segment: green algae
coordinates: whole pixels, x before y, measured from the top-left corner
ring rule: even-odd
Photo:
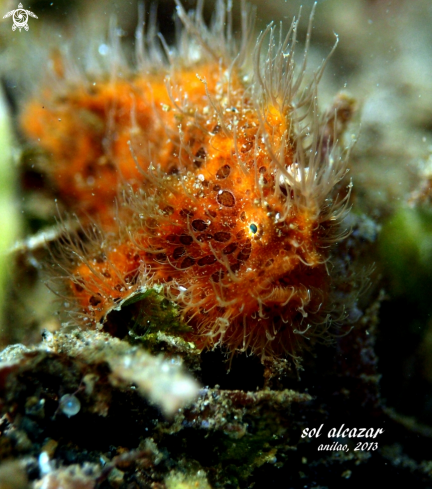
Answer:
[[[181,343],[181,336],[191,331],[190,327],[184,323],[182,319],[175,303],[168,300],[162,292],[162,287],[156,287],[138,291],[133,296],[122,302],[107,314],[104,320],[104,329],[111,332],[115,330],[117,336],[125,338],[131,343],[140,345],[150,350],[157,350],[156,344],[160,341],[165,341],[167,336],[161,337],[160,334],[168,335],[177,339]]]
[[[383,265],[391,278],[392,293],[399,295],[406,294],[417,302],[428,301],[424,293],[432,284],[432,209],[422,206],[411,208],[405,206],[398,209],[388,222],[384,224],[380,240],[380,253]]]
[[[12,143],[11,126],[2,93],[0,90],[0,191],[0,207],[1,211],[0,218],[0,227],[1,231],[0,246],[0,311],[3,311],[3,305],[5,298],[5,293],[9,258],[7,254],[18,231],[19,221],[15,206],[14,197],[14,192],[15,188],[14,181],[14,170],[12,166]]]

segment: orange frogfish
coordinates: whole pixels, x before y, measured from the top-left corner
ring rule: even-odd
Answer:
[[[299,22],[295,19],[285,37],[272,25],[254,39],[251,12],[243,12],[241,42],[234,39],[227,7],[219,1],[213,23],[208,28],[199,11],[188,15],[179,2],[176,10],[184,28],[175,47],[147,39],[145,48],[142,33],[137,38],[139,56],[136,69],[120,66],[104,75],[88,75],[80,84],[70,82],[62,66],[55,94],[51,85],[27,103],[20,121],[25,132],[51,156],[50,177],[63,201],[88,224],[88,215],[100,224],[97,232],[87,231],[78,239],[71,239],[60,267],[68,270],[67,285],[73,308],[87,327],[101,327],[108,312],[138,291],[156,286],[174,303],[191,328],[190,336],[201,349],[222,345],[232,352],[247,351],[265,359],[288,356],[298,363],[303,350],[316,340],[330,341],[355,306],[357,295],[349,261],[338,258],[338,245],[348,234],[343,222],[349,211],[350,183],[344,180],[347,170],[347,153],[338,138],[329,136],[327,119],[318,113],[317,87],[326,62],[308,79],[305,72],[313,11],[300,67],[296,65],[294,53]]]

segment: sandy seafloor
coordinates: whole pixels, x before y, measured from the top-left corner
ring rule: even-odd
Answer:
[[[94,37],[102,36],[115,15],[126,47],[132,43],[137,15],[137,2],[88,2],[34,1],[25,6],[39,17],[29,20],[30,31],[12,32],[10,18],[0,23],[0,73],[2,85],[0,152],[1,298],[3,311],[0,334],[0,345],[7,350],[0,355],[0,488],[19,489],[27,487],[72,488],[112,487],[116,489],[131,488],[254,487],[315,488],[402,483],[410,487],[432,487],[432,193],[432,3],[428,0],[318,0],[309,56],[311,73],[332,48],[337,33],[340,42],[320,83],[319,104],[326,111],[337,92],[345,91],[356,100],[356,111],[346,133],[356,141],[349,165],[353,183],[352,206],[358,221],[350,245],[369,272],[371,284],[359,301],[364,314],[352,332],[329,348],[320,348],[306,358],[300,380],[294,372],[265,381],[265,370],[256,357],[237,356],[228,375],[221,351],[198,354],[175,337],[167,336],[146,344],[153,351],[183,357],[185,372],[173,374],[173,383],[189,371],[203,386],[198,400],[175,417],[165,417],[155,387],[146,376],[159,380],[156,365],[149,375],[149,359],[122,344],[99,337],[57,333],[60,326],[52,294],[44,284],[41,263],[48,258],[44,241],[30,250],[23,244],[29,237],[52,226],[58,213],[49,184],[26,160],[28,145],[17,127],[16,116],[28,92],[34,89],[44,68],[38,50],[48,43],[59,46],[80,26]],[[339,427],[384,429],[374,450],[318,452],[319,439],[301,438],[303,430],[322,426],[323,440],[330,429]],[[271,21],[288,25],[299,9],[300,1],[257,1],[257,32]],[[158,21],[167,40],[172,39],[174,2],[159,0]],[[77,413],[67,417],[60,397],[74,392],[81,402]],[[117,358],[130,353],[141,371],[128,378]],[[304,0],[299,39],[303,42],[312,1]],[[0,16],[17,7],[14,2],[1,0]],[[205,13],[210,15],[214,2],[205,2]],[[352,447],[356,440],[338,439]],[[239,2],[233,6],[238,21]],[[128,379],[139,387],[131,390]]]

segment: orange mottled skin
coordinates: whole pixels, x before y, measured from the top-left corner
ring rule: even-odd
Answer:
[[[205,83],[197,78],[195,69],[187,68],[169,77],[163,75],[135,76],[125,80],[87,82],[83,85],[71,86],[59,93],[47,88],[42,95],[29,101],[21,115],[21,125],[26,135],[46,151],[51,161],[47,171],[58,194],[68,206],[80,215],[92,215],[103,222],[110,221],[115,201],[121,187],[125,182],[136,187],[143,183],[145,178],[135,162],[130,149],[131,144],[141,166],[145,169],[156,155],[158,166],[168,173],[177,166],[178,158],[175,149],[179,139],[179,126],[191,141],[194,137],[194,129],[183,123],[188,114],[175,109],[171,94],[178,106],[183,104],[185,95],[189,107],[184,112],[189,112],[208,104]],[[220,82],[219,70],[213,64],[200,66],[199,71],[211,93],[215,94],[224,88],[215,86]],[[192,150],[200,150],[199,140],[190,145]],[[233,78],[230,83],[234,88],[239,82]]]
[[[254,72],[247,77],[240,61],[247,53],[247,41],[238,56],[226,46],[224,22],[213,33],[201,24],[199,15],[192,21],[178,4],[178,12],[187,30],[185,40],[196,47],[191,40],[197,37],[204,54],[201,61],[172,64],[168,75],[153,71],[110,79],[91,80],[82,86],[65,86],[61,94],[46,89],[43,99],[30,101],[21,115],[22,128],[52,157],[48,172],[64,202],[81,216],[91,215],[102,224],[101,238],[77,245],[69,244],[71,261],[60,266],[70,271],[68,286],[83,320],[94,327],[102,324],[111,309],[144,287],[160,286],[192,327],[191,337],[200,348],[224,344],[232,353],[239,350],[254,352],[263,360],[290,354],[296,363],[312,337],[329,338],[328,330],[346,313],[339,303],[354,304],[355,298],[342,275],[344,269],[343,260],[334,260],[335,243],[341,239],[341,225],[350,191],[339,197],[340,182],[345,174],[345,160],[333,151],[336,141],[327,135],[316,111],[316,87],[323,70],[319,70],[306,90],[299,95],[304,69],[296,79],[290,42],[295,46],[296,22],[285,41],[278,41],[271,27],[268,54],[260,62],[261,36],[254,52]],[[223,56],[217,56],[216,39],[222,43]],[[301,111],[307,109],[307,124]]]
[[[168,294],[178,303],[184,317],[194,328],[194,339],[199,346],[207,348],[221,341],[233,350],[247,348],[259,352],[263,357],[287,353],[295,356],[301,336],[293,330],[304,331],[312,319],[324,323],[327,312],[326,307],[332,286],[325,264],[329,256],[328,248],[321,246],[321,238],[327,234],[326,225],[319,224],[319,213],[314,209],[304,208],[292,209],[287,213],[287,199],[291,198],[289,189],[277,181],[277,173],[262,137],[256,138],[260,122],[255,108],[241,84],[231,85],[231,104],[222,124],[202,88],[204,75],[192,76],[187,72],[179,76],[177,89],[194,97],[195,120],[205,120],[201,127],[188,121],[182,121],[182,148],[170,141],[170,151],[161,151],[160,169],[149,169],[143,196],[133,198],[120,213],[122,236],[130,235],[132,239],[125,241],[117,236],[108,238],[104,246],[104,254],[78,266],[73,272],[73,289],[82,309],[96,323],[101,321],[116,301],[127,298],[135,288],[137,277],[146,269],[148,275],[147,284],[164,284]],[[265,108],[265,131],[275,147],[285,144],[288,148],[285,158],[286,167],[292,166],[294,144],[287,135],[290,122],[288,109],[284,115],[270,105]],[[169,128],[179,111],[161,111],[159,115]],[[207,91],[216,98],[216,88],[207,83]],[[208,66],[202,70],[208,76]],[[235,134],[230,128],[235,125]]]

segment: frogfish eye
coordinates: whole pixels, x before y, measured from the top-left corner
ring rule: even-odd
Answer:
[[[253,234],[257,233],[258,229],[257,225],[255,224],[250,224],[250,226],[249,226],[251,231]]]

